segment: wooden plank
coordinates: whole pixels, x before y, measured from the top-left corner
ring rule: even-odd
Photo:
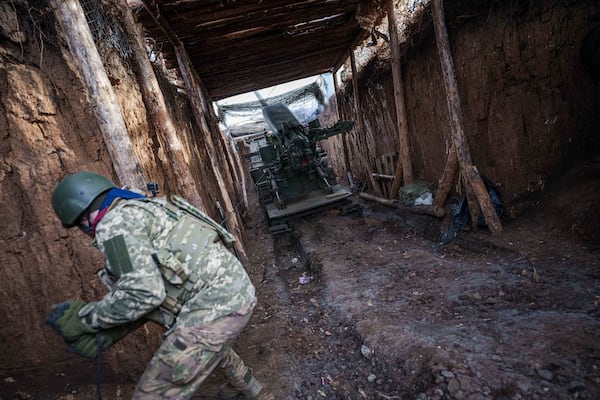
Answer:
[[[382,175],[385,174],[385,170],[384,155],[380,155],[382,156],[376,158],[376,171],[373,171],[376,175],[371,174],[375,179],[377,175]],[[378,183],[382,196],[387,198],[388,191],[386,185],[386,180],[382,179],[376,179],[376,182]]]
[[[161,10],[173,24],[193,24],[193,31],[212,31],[230,26],[235,26],[240,23],[256,21],[255,25],[267,24],[268,21],[279,20],[291,25],[340,13],[354,13],[360,0],[350,0],[342,2],[333,2],[325,0],[291,1],[282,0],[278,1],[270,0],[271,1],[238,2],[227,5],[204,1],[188,2],[173,1],[163,2],[158,1]]]
[[[385,155],[386,163],[385,172],[386,174],[394,176],[395,172],[395,168],[396,164],[394,162],[394,158],[395,154],[394,153],[390,153],[390,154]],[[393,178],[391,181],[387,181],[386,184],[387,190],[387,197],[390,198],[395,198],[397,195],[393,193],[392,187],[393,183]]]
[[[309,29],[321,26],[325,28],[336,26],[340,21],[344,23],[351,22],[358,23],[353,17],[357,5],[350,3],[343,5],[331,3],[326,3],[318,6],[308,6],[292,8],[286,7],[270,7],[259,10],[247,11],[240,8],[235,10],[235,14],[220,19],[212,9],[204,12],[198,10],[182,13],[180,11],[172,12],[162,6],[162,11],[174,25],[177,32],[192,32],[200,37],[207,33],[217,40],[246,31],[250,32],[255,28],[260,27],[261,29],[277,31],[281,33],[294,29],[303,28]]]
[[[433,203],[438,206],[443,207],[447,197],[450,192],[458,170],[458,158],[452,141],[448,150],[447,159],[441,178],[440,178]]]
[[[155,0],[152,9],[155,16],[169,20],[175,34],[184,45],[212,100],[216,100],[233,95],[270,86],[291,80],[332,71],[348,49],[353,47],[369,33],[361,28],[354,16],[360,0],[342,1],[315,0],[293,1],[277,0],[250,2],[180,1],[163,1]],[[164,55],[166,67],[177,68],[175,52],[169,41],[164,41],[165,35],[163,30],[155,24],[147,11],[137,10],[136,14],[149,33],[157,42],[156,48]],[[295,58],[293,66],[285,60]]]

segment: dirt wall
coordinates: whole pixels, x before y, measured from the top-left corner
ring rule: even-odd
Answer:
[[[447,12],[447,23],[464,117],[464,127],[474,163],[480,172],[499,185],[509,213],[514,216],[533,204],[533,198],[544,190],[568,166],[591,158],[600,154],[600,138],[597,134],[600,118],[598,111],[600,105],[599,84],[581,63],[580,52],[583,39],[600,21],[600,4],[596,1],[545,1],[530,2],[484,2],[477,6],[472,2],[456,2]],[[402,65],[408,121],[410,150],[415,178],[437,182],[443,172],[450,138],[445,90],[431,23],[426,16],[411,41],[416,45],[405,54]],[[356,179],[366,185],[366,191],[373,191],[368,174],[372,172],[393,174],[394,168],[385,167],[384,159],[397,158],[398,148],[392,78],[387,59],[375,59],[361,72],[359,90],[366,130],[367,149],[360,145],[358,130],[347,136],[349,161]],[[338,176],[345,175],[342,138],[332,138],[327,145]],[[357,120],[354,108],[354,92],[350,83],[347,91],[339,95],[341,117]],[[370,170],[365,170],[360,161],[365,158],[370,160]]]

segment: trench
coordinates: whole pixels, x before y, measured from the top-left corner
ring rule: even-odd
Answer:
[[[327,285],[336,283],[327,281],[327,275],[322,273],[323,264],[320,253],[311,250],[313,238],[305,236],[291,223],[291,232],[274,235],[273,240],[274,263],[266,274],[267,280],[275,289],[276,300],[285,308],[285,324],[292,328],[287,330],[284,347],[290,370],[287,377],[293,382],[287,399],[396,399],[413,397],[422,392],[431,381],[431,372],[427,370],[420,371],[420,385],[408,389],[402,381],[404,374],[401,365],[392,358],[372,357],[373,351],[364,341],[353,322],[328,298]],[[318,216],[310,216],[299,223],[304,225],[318,220]],[[320,237],[321,244],[328,239]]]
[[[543,235],[539,218],[508,225],[502,238],[490,236],[485,230],[461,233],[452,243],[443,246],[438,243],[440,227],[432,218],[393,211],[386,207],[369,206],[358,216],[343,216],[332,210],[298,219],[291,224],[292,232],[271,236],[269,244],[260,240],[254,251],[270,253],[264,281],[258,285],[259,303],[278,303],[270,308],[271,328],[284,327],[273,336],[261,327],[261,310],[248,332],[259,331],[239,339],[242,346],[257,339],[272,342],[267,350],[259,352],[255,362],[281,357],[281,369],[266,378],[266,383],[292,382],[279,392],[287,399],[367,399],[522,398],[593,398],[598,392],[596,359],[599,347],[594,342],[599,321],[588,315],[592,298],[580,294],[594,292],[598,285],[588,277],[595,276],[597,261],[583,254],[567,256],[569,243],[554,234]],[[576,338],[582,325],[585,335]]]

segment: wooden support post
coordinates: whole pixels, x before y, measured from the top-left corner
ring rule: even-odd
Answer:
[[[347,139],[347,135],[343,134],[345,135],[341,135],[342,144],[343,148],[343,152],[345,171],[346,174],[350,172],[351,170],[350,162]],[[336,71],[334,71],[333,76],[335,96],[336,108],[338,119],[342,119],[341,105],[340,104],[338,94],[339,89],[336,76]]]
[[[433,203],[435,205],[442,207],[444,206],[446,199],[451,189],[453,183],[458,169],[458,160],[454,146],[451,141],[448,152],[446,164],[441,178],[440,178]]]
[[[124,119],[115,93],[107,75],[88,25],[82,8],[78,0],[51,0],[57,19],[61,26],[74,61],[82,78],[93,106],[96,117],[115,170],[119,178],[121,184],[126,185],[132,189],[145,190],[145,179],[128,133]]]
[[[442,0],[432,0],[432,14],[438,49],[445,83],[452,135],[452,139],[458,159],[467,196],[472,190],[479,204],[470,204],[474,201],[468,198],[473,227],[477,226],[478,218],[478,206],[482,209],[487,225],[492,233],[498,233],[502,231],[502,226],[493,206],[481,177],[476,169],[472,164],[471,156],[464,132],[460,99],[450,47],[444,16]]]
[[[234,169],[235,181],[239,184],[239,189],[243,204],[243,216],[247,211],[249,207],[246,186],[246,176],[244,170],[243,163],[235,142],[232,138],[228,138],[227,143],[230,147],[230,151],[229,151],[232,156],[235,170]]]
[[[146,9],[155,21],[161,28],[170,41],[174,48],[180,72],[183,80],[186,86],[186,90],[193,110],[193,116],[197,123],[206,134],[203,138],[203,142],[206,152],[211,163],[211,168],[217,182],[221,197],[224,203],[224,210],[225,222],[229,231],[238,239],[235,244],[235,248],[238,256],[243,264],[248,264],[248,257],[246,253],[242,242],[243,238],[241,226],[230,197],[217,160],[217,156],[214,145],[212,140],[210,128],[207,121],[205,112],[208,108],[202,92],[200,79],[194,69],[183,44],[178,38],[172,29],[169,23],[159,11],[158,5],[152,0],[143,0]]]
[[[367,141],[367,134],[364,121],[360,99],[360,93],[357,73],[354,50],[350,51],[353,87],[356,111],[359,124],[359,137],[363,153],[360,155],[363,160],[363,170],[366,172],[374,191],[378,194],[380,194],[379,188],[370,173],[371,169],[370,154]]]
[[[242,241],[243,237],[240,220],[239,221],[222,175],[219,164],[217,162],[217,156],[214,145],[210,136],[210,131],[208,131],[204,141],[220,192],[225,205],[224,215],[228,229],[237,237],[236,248],[238,255],[243,264],[248,265],[248,259]],[[184,48],[183,43],[175,48],[179,67],[194,110],[194,116],[196,120],[204,120],[201,116],[202,108],[199,102],[203,96],[200,87],[200,82]]]
[[[336,112],[336,118],[339,119],[343,119],[341,118],[340,105],[338,99],[338,94],[339,88],[337,80],[337,71],[333,71],[332,73],[332,77],[334,88],[334,99],[336,106],[335,110]]]
[[[248,203],[243,201],[246,193],[244,187],[241,183],[242,178],[238,177],[238,171],[236,157],[237,153],[234,146],[230,146],[230,139],[222,132],[218,122],[218,119],[212,107],[207,110],[213,123],[213,130],[216,136],[215,138],[221,147],[221,151],[218,152],[218,155],[222,155],[221,164],[225,163],[227,167],[224,171],[224,177],[234,190],[234,198],[238,206],[238,210],[242,215],[248,208],[244,206]],[[240,206],[244,210],[239,210]]]
[[[158,141],[165,151],[166,161],[173,171],[181,188],[181,195],[197,207],[206,209],[195,181],[185,160],[185,156],[182,145],[168,110],[163,94],[148,56],[141,32],[132,15],[129,7],[124,3],[117,1],[124,19],[124,25],[137,65],[136,71],[143,96],[143,100],[157,134]]]
[[[207,130],[207,134],[204,141],[205,147],[208,154],[215,177],[219,186],[218,188],[221,193],[221,197],[225,203],[225,207],[224,214],[227,227],[238,239],[236,243],[236,249],[241,262],[246,265],[248,264],[248,258],[242,242],[243,236],[241,225],[230,197],[219,165],[217,162],[217,156],[214,145],[210,136],[210,131]],[[203,97],[200,88],[200,83],[197,78],[196,74],[185,50],[184,46],[180,43],[175,49],[180,72],[191,100],[194,117],[198,123],[202,126],[201,121],[205,119],[201,116],[202,109],[199,103],[199,99]],[[205,126],[208,128],[206,121],[204,121]]]
[[[405,184],[409,184],[413,182],[413,175],[409,144],[408,131],[402,72],[401,67],[399,42],[396,13],[395,12],[394,0],[386,0],[387,9],[391,51],[391,66],[394,88],[394,96],[396,112],[397,127],[399,135],[399,157],[395,174],[395,178],[391,189],[390,198],[397,198],[402,178]]]

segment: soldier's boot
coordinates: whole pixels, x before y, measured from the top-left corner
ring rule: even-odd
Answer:
[[[244,375],[232,375],[228,373],[229,371],[225,370],[225,375],[228,381],[228,383],[222,385],[219,389],[219,397],[225,400],[236,399],[242,396],[248,399],[256,399],[263,390],[261,383],[254,377],[252,369],[245,367],[245,371]]]
[[[228,383],[224,383],[226,384],[222,384],[219,388],[218,395],[218,399],[223,400],[234,400],[241,399],[243,395],[242,396],[241,392],[236,389]]]
[[[242,392],[238,390],[228,383],[222,385],[219,389],[219,399],[226,400],[244,399],[261,400],[275,400],[273,394],[264,389],[260,390],[258,396],[254,397],[249,397]]]
[[[239,395],[243,395],[246,399],[267,400],[274,400],[274,396],[268,397],[270,394],[263,390],[261,383],[254,377],[252,369],[246,367],[240,357],[230,348],[225,354],[220,364],[228,383],[221,386],[219,390],[219,396],[223,399],[236,399]]]
[[[263,389],[259,394],[254,400],[275,400],[275,399],[274,395],[270,392],[266,390]]]

